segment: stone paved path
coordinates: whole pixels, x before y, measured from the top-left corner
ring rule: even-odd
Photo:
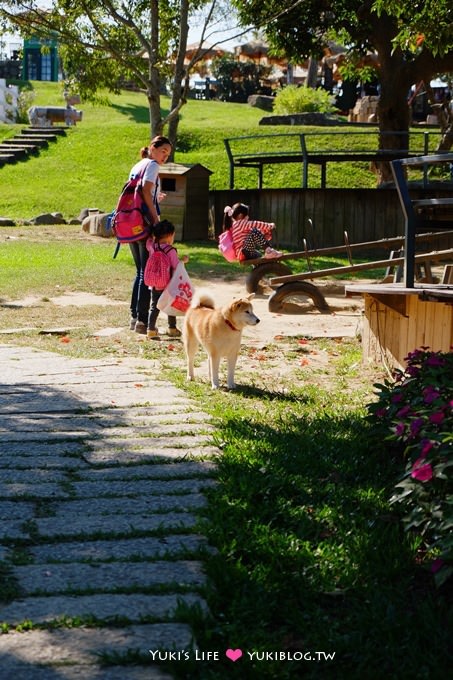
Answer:
[[[209,421],[180,390],[153,377],[159,373],[151,362],[75,360],[49,353],[0,345],[0,591],[0,622],[10,625],[10,632],[0,636],[0,680],[61,680],[71,679],[136,680],[166,680],[172,676],[147,662],[150,650],[188,648],[192,643],[192,630],[178,618],[178,602],[206,607],[202,594],[206,579],[203,569],[203,551],[209,548],[204,537],[196,532],[197,513],[205,506],[204,490],[214,484],[216,448],[211,445]],[[144,658],[141,666],[121,664],[136,651]],[[41,627],[22,632],[13,629],[28,620]],[[70,619],[85,623],[71,628]],[[107,658],[111,665],[100,665],[99,660]]]

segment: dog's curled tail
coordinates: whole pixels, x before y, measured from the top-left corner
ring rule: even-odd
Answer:
[[[194,294],[191,304],[191,308],[201,308],[203,307],[213,309],[215,308],[215,303],[213,299],[211,294],[206,291],[200,290]]]

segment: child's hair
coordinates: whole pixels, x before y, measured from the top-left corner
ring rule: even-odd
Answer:
[[[175,233],[175,227],[169,220],[163,220],[156,223],[152,228],[152,232],[156,241],[158,241],[165,236],[170,235]]]
[[[249,212],[249,207],[242,203],[236,203],[231,207],[226,205],[224,209],[223,228],[224,231],[230,228],[234,220],[241,214],[248,216]]]
[[[149,156],[149,147],[145,146],[140,149],[140,155],[142,159],[150,157]]]
[[[168,138],[161,135],[158,135],[152,139],[149,146],[155,148],[159,148],[165,145],[170,145],[168,146],[172,147],[172,144]]]

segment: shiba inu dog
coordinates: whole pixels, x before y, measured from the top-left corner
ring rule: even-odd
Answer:
[[[235,387],[234,374],[241,343],[242,332],[246,325],[257,325],[261,320],[255,315],[250,301],[255,295],[251,294],[239,299],[234,299],[231,303],[220,308],[216,308],[214,301],[209,293],[201,291],[195,294],[190,307],[186,313],[183,328],[183,339],[184,347],[187,358],[187,380],[194,380],[194,357],[201,343],[208,355],[209,363],[209,374],[213,390],[219,388],[219,367],[222,356],[227,359],[227,383],[229,390]]]

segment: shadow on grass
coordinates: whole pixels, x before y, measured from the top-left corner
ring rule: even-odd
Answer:
[[[150,123],[150,114],[148,106],[146,106],[146,97],[147,96],[143,95],[144,106],[132,105],[134,104],[126,105],[112,104],[112,108],[116,109],[120,113],[136,123]],[[167,117],[169,110],[161,109],[162,117]]]
[[[314,396],[308,393],[301,395],[297,395],[291,392],[283,393],[280,391],[272,391],[266,388],[261,388],[256,386],[252,386],[248,384],[236,384],[235,393],[246,399],[264,399],[271,402],[274,400],[279,402],[280,404],[286,402],[296,404],[314,404],[315,402]]]

